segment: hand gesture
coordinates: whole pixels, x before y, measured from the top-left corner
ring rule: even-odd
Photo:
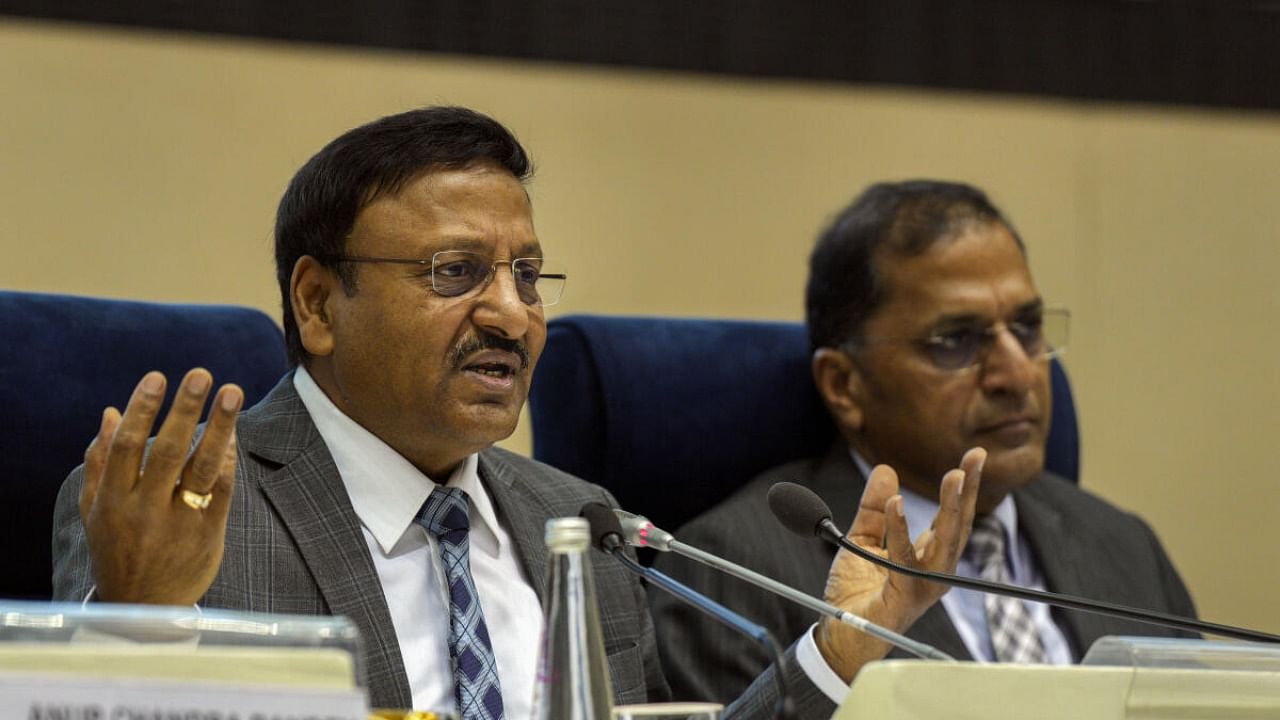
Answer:
[[[939,493],[939,510],[930,528],[912,544],[903,510],[903,499],[898,493],[898,477],[891,467],[881,465],[873,469],[847,537],[856,544],[906,566],[938,572],[953,572],[968,538],[972,525],[986,450],[974,448],[965,453],[959,467],[943,476]],[[947,591],[949,586],[889,571],[841,549],[833,562],[824,597],[829,603],[902,633]],[[821,620],[815,636],[816,644],[831,667],[848,683],[865,663],[881,658],[890,650],[886,643],[829,618]]]
[[[203,406],[213,383],[209,371],[194,368],[184,378],[170,410],[147,454],[147,441],[165,395],[166,378],[154,370],[141,378],[122,417],[115,407],[105,409],[99,432],[86,451],[79,509],[93,563],[97,599],[108,602],[191,604],[203,596],[214,579],[222,559],[227,516],[234,484],[236,460],[235,423],[244,395],[237,385],[224,385],[217,393],[205,431],[194,449],[191,445]]]

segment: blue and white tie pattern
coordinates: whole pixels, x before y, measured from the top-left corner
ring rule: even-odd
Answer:
[[[450,597],[449,644],[459,718],[463,720],[500,720],[505,716],[495,656],[469,565],[469,497],[461,489],[436,486],[415,520],[438,539]]]
[[[1048,660],[1038,631],[1022,599],[987,593],[983,599],[993,648],[998,661],[1012,663],[1044,663]],[[969,542],[969,550],[979,564],[981,577],[986,580],[1006,584],[1011,582],[1005,558],[1005,533],[1003,523],[993,515],[988,514],[976,516]]]

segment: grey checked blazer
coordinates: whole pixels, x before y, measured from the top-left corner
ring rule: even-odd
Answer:
[[[1061,478],[1048,474],[1014,494],[1021,534],[1030,542],[1050,590],[1193,617],[1195,610],[1189,594],[1151,529],[1139,518],[1118,509]],[[784,465],[764,473],[722,503],[677,531],[680,540],[744,565],[808,593],[821,596],[835,551],[817,538],[800,538],[775,521],[767,505],[767,490],[779,481],[791,481],[810,487],[830,505],[836,526],[848,528],[866,483],[844,443],[838,440],[825,455]],[[766,662],[750,643],[698,619],[662,596],[651,596],[662,659],[674,692],[681,697],[710,700],[736,695]],[[658,559],[657,567],[769,628],[782,643],[794,641],[815,621],[815,614],[669,552]],[[1106,616],[1054,609],[1054,618],[1066,636],[1077,661],[1097,638],[1110,634],[1172,636],[1176,631]],[[906,634],[962,660],[971,657],[940,602],[928,610]],[[907,657],[895,650],[890,657]]]
[[[411,693],[389,611],[356,516],[332,458],[295,390],[290,372],[262,402],[242,414],[237,424],[238,452],[237,485],[228,523],[224,558],[217,577],[201,604],[206,607],[277,613],[345,615],[354,621],[363,636],[364,664],[372,707],[409,708]],[[515,539],[525,574],[541,599],[545,594],[544,524],[547,518],[577,515],[584,502],[601,501],[617,505],[603,489],[516,454],[493,448],[480,453],[479,473],[496,506],[499,519]],[[591,553],[615,698],[619,704],[669,699],[670,693],[659,663],[654,632],[642,586],[615,561],[601,553]],[[92,586],[92,567],[77,507],[83,468],[75,469],[64,484],[55,507],[53,546],[55,599],[80,600]],[[771,717],[775,693],[771,667],[726,713],[727,718]],[[791,662],[787,676],[802,717],[827,718],[835,708]]]

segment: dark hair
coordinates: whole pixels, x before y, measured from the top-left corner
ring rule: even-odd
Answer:
[[[360,212],[373,200],[398,193],[405,185],[431,170],[460,169],[488,161],[508,170],[517,180],[524,182],[532,175],[531,159],[511,132],[492,118],[463,107],[430,107],[388,116],[345,132],[314,155],[294,176],[279,203],[275,232],[275,257],[283,310],[283,324],[290,363],[297,366],[306,356],[293,315],[289,286],[294,265],[306,254],[338,272],[347,293],[355,292],[354,275],[348,266],[334,260],[345,251],[346,240]]]
[[[1017,232],[981,190],[966,184],[928,180],[915,180],[895,183],[877,183],[867,188],[821,233],[811,255],[806,294],[806,322],[812,351],[822,347],[836,347],[858,338],[867,319],[885,302],[888,292],[875,264],[887,255],[910,256],[921,254],[941,239],[954,236],[974,223],[1000,223],[1010,230],[1020,249],[1025,249]]]

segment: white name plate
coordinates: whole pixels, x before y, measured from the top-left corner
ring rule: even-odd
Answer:
[[[367,706],[363,693],[357,689],[307,689],[122,678],[95,678],[79,676],[2,673],[0,677],[0,720],[367,720]]]

